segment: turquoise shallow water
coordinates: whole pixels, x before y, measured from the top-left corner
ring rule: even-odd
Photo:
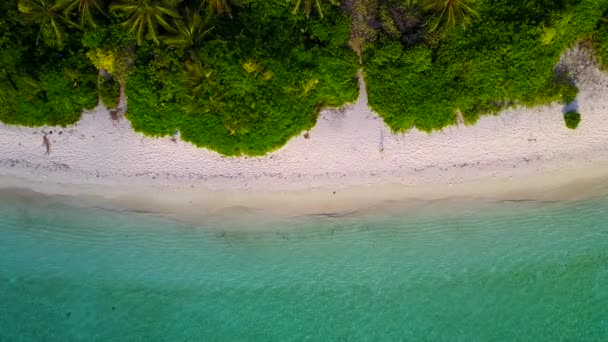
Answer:
[[[275,223],[269,232],[237,232],[210,222],[197,227],[139,214],[114,212],[92,208],[75,207],[50,201],[5,201],[0,204],[0,341],[131,341],[142,340],[175,341],[398,341],[496,341],[501,340],[608,341],[608,199],[569,203],[512,203],[488,205],[459,214],[446,208],[415,213],[335,218],[302,218]]]

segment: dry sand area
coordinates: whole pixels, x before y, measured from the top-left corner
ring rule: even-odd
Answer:
[[[564,54],[563,60],[570,68],[581,90],[576,104],[582,115],[581,125],[575,130],[566,129],[563,119],[563,106],[558,104],[534,109],[518,108],[505,111],[500,115],[483,117],[475,126],[458,125],[430,134],[415,130],[395,135],[367,105],[367,97],[364,85],[357,103],[341,109],[322,111],[307,140],[303,134],[294,138],[282,148],[264,157],[229,158],[180,140],[172,141],[171,137],[149,138],[133,131],[125,118],[115,122],[104,107],[84,113],[81,121],[73,127],[22,128],[0,125],[0,187],[28,188],[48,194],[88,195],[114,199],[131,208],[146,209],[203,214],[229,207],[268,208],[306,213],[343,211],[356,206],[376,204],[380,201],[410,199],[440,199],[456,197],[504,199],[535,199],[574,198],[607,192],[602,185],[608,176],[608,77],[602,73],[578,49]],[[50,153],[46,153],[42,138],[46,135],[50,142]]]

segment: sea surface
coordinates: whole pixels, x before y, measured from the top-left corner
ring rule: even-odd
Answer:
[[[339,217],[300,217],[288,220],[251,220],[236,227],[219,224],[217,220],[192,225],[148,214],[123,212],[69,204],[49,199],[18,198],[0,201],[0,341],[608,341],[608,199],[563,203],[508,202],[468,206],[468,210],[431,206],[419,211],[400,210]]]

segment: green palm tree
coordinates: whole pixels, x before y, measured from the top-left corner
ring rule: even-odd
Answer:
[[[165,44],[181,48],[194,48],[200,46],[204,38],[214,27],[208,28],[207,27],[208,18],[201,15],[200,12],[186,7],[184,11],[183,20],[176,20],[174,22],[176,30],[175,34],[167,37],[161,37],[161,39]]]
[[[437,13],[431,31],[434,31],[441,26],[445,29],[452,29],[459,24],[464,28],[465,28],[471,24],[472,17],[478,17],[478,13],[473,8],[474,0],[427,0],[424,9],[433,11]]]
[[[323,18],[323,14],[321,6],[320,0],[295,0],[295,6],[294,4],[293,14],[295,14],[299,11],[300,7],[303,3],[304,12],[307,18],[309,17],[312,11],[313,7],[316,9],[320,17]]]
[[[159,43],[157,31],[159,25],[171,32],[175,32],[175,29],[169,25],[165,19],[167,17],[177,18],[179,16],[168,1],[164,0],[123,0],[117,4],[110,5],[110,10],[124,13],[129,18],[122,24],[127,28],[129,33],[135,33],[138,45],[142,45],[147,33],[155,43]]]
[[[107,17],[107,14],[104,12],[103,7],[104,0],[64,0],[66,5],[65,12],[66,17],[69,17],[75,10],[78,17],[78,24],[80,28],[84,28],[86,24],[90,25],[92,27],[97,27],[94,17],[94,13],[97,12],[101,13]]]
[[[212,74],[212,70],[204,67],[201,63],[191,60],[187,60],[184,65],[185,71],[185,77],[186,83],[191,92],[195,99],[200,98],[207,87],[210,83],[210,78]]]
[[[221,16],[222,15],[226,14],[230,17],[232,17],[231,14],[231,9],[232,5],[239,5],[239,2],[236,0],[204,0],[207,2],[208,8],[210,12],[215,13]]]
[[[18,8],[28,22],[38,25],[40,28],[36,43],[37,45],[41,36],[50,38],[50,44],[59,48],[63,47],[65,36],[65,32],[62,24],[65,20],[65,18],[62,14],[64,3],[52,0],[18,0]]]

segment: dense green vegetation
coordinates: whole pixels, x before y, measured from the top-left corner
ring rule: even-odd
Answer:
[[[107,78],[101,75],[98,82],[99,97],[101,101],[106,108],[112,109],[118,107],[119,101],[119,97],[120,93],[119,84],[116,80],[110,77]]]
[[[314,125],[318,111],[324,106],[337,106],[356,99],[356,55],[346,48],[349,30],[348,18],[336,9],[327,7],[324,20],[312,21],[293,16],[287,3],[281,0],[254,3],[247,10],[233,11],[232,18],[221,17],[214,21],[203,48],[196,46],[177,46],[165,52],[156,44],[144,43],[138,51],[135,66],[127,84],[127,96],[129,100],[128,116],[135,129],[154,135],[167,135],[179,130],[183,139],[228,155],[259,155],[284,144],[290,137]]]
[[[128,98],[127,116],[135,130],[154,136],[167,136],[179,131],[183,139],[226,155],[261,155],[282,145],[291,137],[314,126],[319,109],[354,101],[357,95],[356,69],[363,67],[371,105],[396,132],[416,127],[427,132],[455,123],[459,111],[467,123],[474,123],[482,114],[495,112],[513,105],[535,106],[556,101],[570,103],[578,91],[566,68],[555,68],[563,52],[578,41],[587,40],[605,65],[608,60],[608,0],[345,0],[341,3],[334,0],[265,0],[7,0],[0,2],[0,122],[33,126],[74,124],[83,110],[92,108],[100,102],[108,108],[117,108],[122,87]]]
[[[581,114],[576,111],[572,110],[565,113],[564,118],[566,127],[567,127],[571,129],[576,129],[578,126],[581,120]]]
[[[71,36],[61,35],[54,38],[53,24],[57,26],[54,9],[42,6],[40,1],[24,2],[22,9],[28,12],[21,15],[17,12],[17,0],[4,0],[0,4],[0,120],[7,123],[33,126],[49,124],[54,125],[65,125],[74,123],[79,119],[83,108],[90,109],[97,104],[96,87],[96,70],[88,61],[79,45],[79,37],[77,33]]]
[[[608,9],[603,14],[602,18],[598,22],[594,33],[592,37],[593,47],[597,53],[600,61],[603,66],[608,66]]]
[[[293,5],[281,0],[240,4],[223,1],[122,0],[113,2],[100,0],[11,0],[2,4],[1,41],[0,120],[7,123],[30,125],[68,125],[77,121],[83,108],[93,108],[100,99],[107,108],[117,107],[119,101],[120,85],[124,86],[129,100],[127,116],[136,130],[155,136],[169,135],[179,130],[183,139],[228,155],[260,155],[283,145],[289,138],[314,125],[319,109],[328,106],[338,106],[356,99],[358,91],[356,79],[357,57],[347,46],[350,24],[347,15],[330,3],[316,3],[317,14],[309,12],[306,3],[302,13]]]
[[[460,110],[466,123],[474,123],[482,113],[494,113],[508,106],[519,105],[533,106],[558,101],[565,103],[572,101],[577,91],[566,70],[553,71],[564,50],[579,40],[597,35],[604,39],[607,30],[596,30],[608,6],[608,2],[596,0],[520,0],[465,1],[475,9],[455,16],[450,22],[451,30],[433,31],[432,16],[429,23],[425,16],[430,16],[421,1],[411,1],[409,6],[402,3],[389,5],[393,14],[383,17],[383,29],[378,39],[367,48],[364,60],[364,67],[371,107],[383,116],[388,125],[398,131],[416,127],[427,132],[456,122],[456,113]],[[600,46],[608,46],[601,41]]]

